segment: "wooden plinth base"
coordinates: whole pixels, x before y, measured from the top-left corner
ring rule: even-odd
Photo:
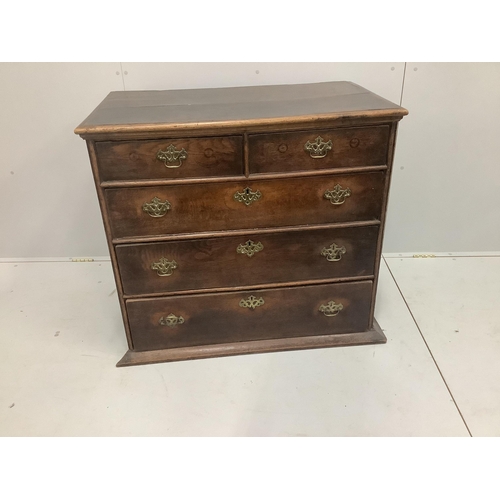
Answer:
[[[263,353],[292,350],[375,344],[386,343],[386,338],[376,320],[373,329],[368,331],[357,333],[315,336],[251,341],[223,344],[189,347],[178,348],[139,352],[129,350],[117,364],[118,367],[177,361],[257,353]]]

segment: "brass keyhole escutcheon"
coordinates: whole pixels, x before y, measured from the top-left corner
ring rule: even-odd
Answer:
[[[233,195],[235,200],[248,206],[261,198],[262,196],[261,192],[258,190],[254,192],[248,186],[241,192],[237,192]]]
[[[250,257],[263,250],[263,246],[261,242],[254,243],[252,240],[248,240],[245,244],[241,244],[236,248],[237,253],[244,254]]]
[[[240,307],[247,308],[254,310],[258,307],[262,306],[265,303],[263,298],[262,297],[258,298],[254,295],[250,295],[247,299],[244,299],[240,300],[239,305]]]

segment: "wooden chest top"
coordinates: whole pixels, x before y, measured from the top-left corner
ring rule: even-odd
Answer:
[[[81,136],[99,136],[120,133],[122,137],[127,133],[157,133],[210,128],[215,127],[219,130],[227,128],[283,124],[295,125],[319,124],[324,120],[353,124],[361,120],[365,123],[401,119],[408,111],[352,82],[341,81],[305,84],[175,90],[111,92],[93,112],[74,131]]]

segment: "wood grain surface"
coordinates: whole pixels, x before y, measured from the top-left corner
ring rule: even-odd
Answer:
[[[370,276],[374,274],[375,250],[378,234],[378,225],[365,227],[318,229],[272,233],[253,234],[247,237],[222,237],[158,243],[115,246],[125,295],[134,295],[226,287],[241,287],[273,283]],[[163,258],[176,262],[176,268],[170,276],[161,276],[152,268],[152,264]],[[335,244],[346,252],[339,254],[340,261],[329,261],[321,252]],[[262,249],[251,255],[244,253],[248,241]]]
[[[319,335],[251,341],[234,342],[228,343],[175,348],[145,351],[127,351],[121,360],[117,363],[117,367],[151,364],[157,363],[230,356],[310,349],[356,346],[371,344],[385,344],[388,340],[375,320],[373,327],[367,331],[341,334]]]
[[[290,225],[303,225],[364,220],[378,220],[381,214],[384,180],[384,171],[350,175],[310,177],[306,182],[300,178],[279,179],[205,184],[193,184],[136,188],[108,189],[104,191],[114,238],[208,231],[222,231],[236,229],[274,227]],[[170,203],[171,208],[164,217],[152,218],[142,210],[143,204],[151,201],[155,197]],[[338,183],[343,189],[350,188],[351,194],[342,205],[334,205],[324,197],[325,192],[334,188]],[[248,206],[235,200],[235,194],[244,192],[247,187],[262,194],[259,199]]]
[[[303,132],[281,132],[270,134],[249,135],[249,161],[250,173],[281,172],[350,167],[385,165],[387,161],[387,151],[389,136],[389,126],[325,129],[314,130]],[[323,158],[313,158],[305,148],[306,143],[315,141],[319,137],[326,143],[331,140],[331,148]]]
[[[122,136],[141,133],[154,134],[183,129],[187,130],[244,127],[268,125],[304,124],[314,122],[321,118],[336,120],[340,122],[362,120],[368,122],[373,119],[391,121],[400,119],[407,114],[407,110],[351,82],[340,81],[303,84],[202,89],[147,91],[129,91],[111,92],[103,101],[74,131],[82,136],[118,134]]]
[[[166,138],[161,141],[140,141],[122,142],[110,141],[100,142],[96,144],[98,164],[102,181],[161,179],[204,178],[202,177],[243,175],[243,141],[241,136],[230,136],[228,137],[194,138],[180,139]],[[187,156],[178,168],[167,168],[164,162],[157,159],[157,152],[166,150],[169,145],[174,145],[176,151],[185,151]]]
[[[134,346],[134,350],[138,351],[211,344],[327,334],[360,332],[368,329],[368,322],[372,282],[362,282],[294,287],[269,290],[259,290],[213,294],[204,294],[152,299],[142,299],[126,300]],[[327,317],[318,309],[331,301],[342,304],[343,308],[337,316]],[[161,325],[159,320],[171,314],[183,318],[183,323],[173,327]],[[252,310],[239,305],[241,300],[246,300],[251,296],[262,299],[264,303]]]
[[[111,92],[75,131],[87,140],[129,346],[120,366],[245,353],[386,342],[373,316],[397,125],[408,111],[351,82],[325,82],[310,84],[180,90]],[[185,156],[178,165],[165,165],[157,153],[171,147]],[[320,309],[332,300],[344,307],[337,315],[325,315]],[[157,267],[161,261],[175,261],[173,272],[164,274]],[[313,142],[328,143],[329,151],[311,152]],[[328,249],[343,248],[336,261],[328,261]],[[336,200],[335,190],[349,195]],[[258,249],[249,257],[248,249]]]

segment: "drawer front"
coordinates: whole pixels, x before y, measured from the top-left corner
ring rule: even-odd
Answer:
[[[220,176],[243,175],[242,137],[238,136],[228,137],[177,139],[168,139],[161,141],[111,142],[96,142],[97,159],[102,181],[154,179],[172,179]]]
[[[368,329],[372,281],[321,285],[267,290],[179,296],[156,299],[134,299],[126,302],[134,348],[138,351],[254,340],[342,333],[362,332]]]
[[[176,291],[252,285],[345,277],[358,277],[374,275],[375,252],[379,226],[293,231],[246,236],[213,238],[183,241],[126,245],[117,245],[116,251],[125,295],[135,295]]]
[[[380,219],[385,172],[370,173],[336,176],[316,176],[308,178],[272,179],[267,180],[149,187],[141,188],[106,189],[105,194],[113,237],[156,236],[167,234],[300,225]]]
[[[279,133],[256,135],[249,136],[249,157],[250,173],[300,171],[333,168],[385,165],[387,161],[387,156],[389,137],[389,126],[375,127],[332,129],[290,133]]]

